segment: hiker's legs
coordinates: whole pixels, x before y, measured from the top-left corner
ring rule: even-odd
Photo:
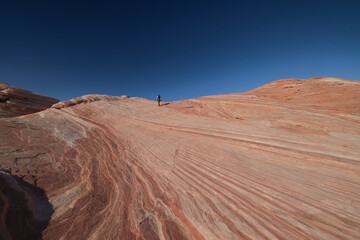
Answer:
[[[158,106],[160,106],[160,101],[158,101]]]

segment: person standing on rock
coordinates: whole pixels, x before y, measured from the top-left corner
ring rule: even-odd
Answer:
[[[161,98],[160,94],[158,94],[156,100],[157,98],[158,104],[158,106],[160,106]]]

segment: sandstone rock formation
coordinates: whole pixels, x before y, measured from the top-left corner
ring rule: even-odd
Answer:
[[[156,102],[145,99],[91,95],[56,104],[47,110],[24,116],[0,119],[0,212],[0,239],[36,239],[41,235],[45,239],[360,239],[360,84],[356,81],[328,78],[304,80],[294,79],[277,81],[244,94],[219,95],[175,102],[158,107]]]
[[[29,91],[14,87],[4,83],[0,83],[0,118],[21,116],[22,115],[38,112],[46,109],[50,107],[55,103],[59,102],[59,100],[41,95],[33,93]]]

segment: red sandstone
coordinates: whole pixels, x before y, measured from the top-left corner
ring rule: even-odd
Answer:
[[[0,118],[21,116],[22,115],[38,112],[46,109],[50,107],[55,103],[59,102],[59,100],[30,92],[30,91],[25,90],[8,85],[9,84],[0,83]]]
[[[360,239],[360,82],[333,78],[280,80],[243,94],[219,95],[175,102],[158,107],[156,102],[138,98],[91,95],[56,104],[51,108],[31,114],[26,109],[23,116],[0,119],[0,205],[0,239],[27,239],[40,237],[49,239]]]

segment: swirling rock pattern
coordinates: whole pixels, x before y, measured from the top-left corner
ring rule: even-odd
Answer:
[[[35,187],[43,189],[54,211],[42,209],[42,202],[28,192],[27,212],[31,212],[35,220],[51,218],[42,233],[43,239],[360,239],[360,84],[356,81],[326,78],[306,80],[282,80],[244,94],[236,94],[213,96],[164,104],[159,108],[155,102],[139,98],[116,97],[92,95],[57,104],[46,110],[25,116],[0,119],[0,167],[4,173],[19,178]],[[11,239],[13,227],[7,219],[9,197],[1,193],[0,236]],[[300,91],[292,93],[293,98],[285,97],[284,87],[297,88],[301,83]],[[329,89],[328,94],[320,96],[316,94],[317,86]],[[343,83],[334,86],[334,81]],[[23,186],[15,184],[14,188]]]

